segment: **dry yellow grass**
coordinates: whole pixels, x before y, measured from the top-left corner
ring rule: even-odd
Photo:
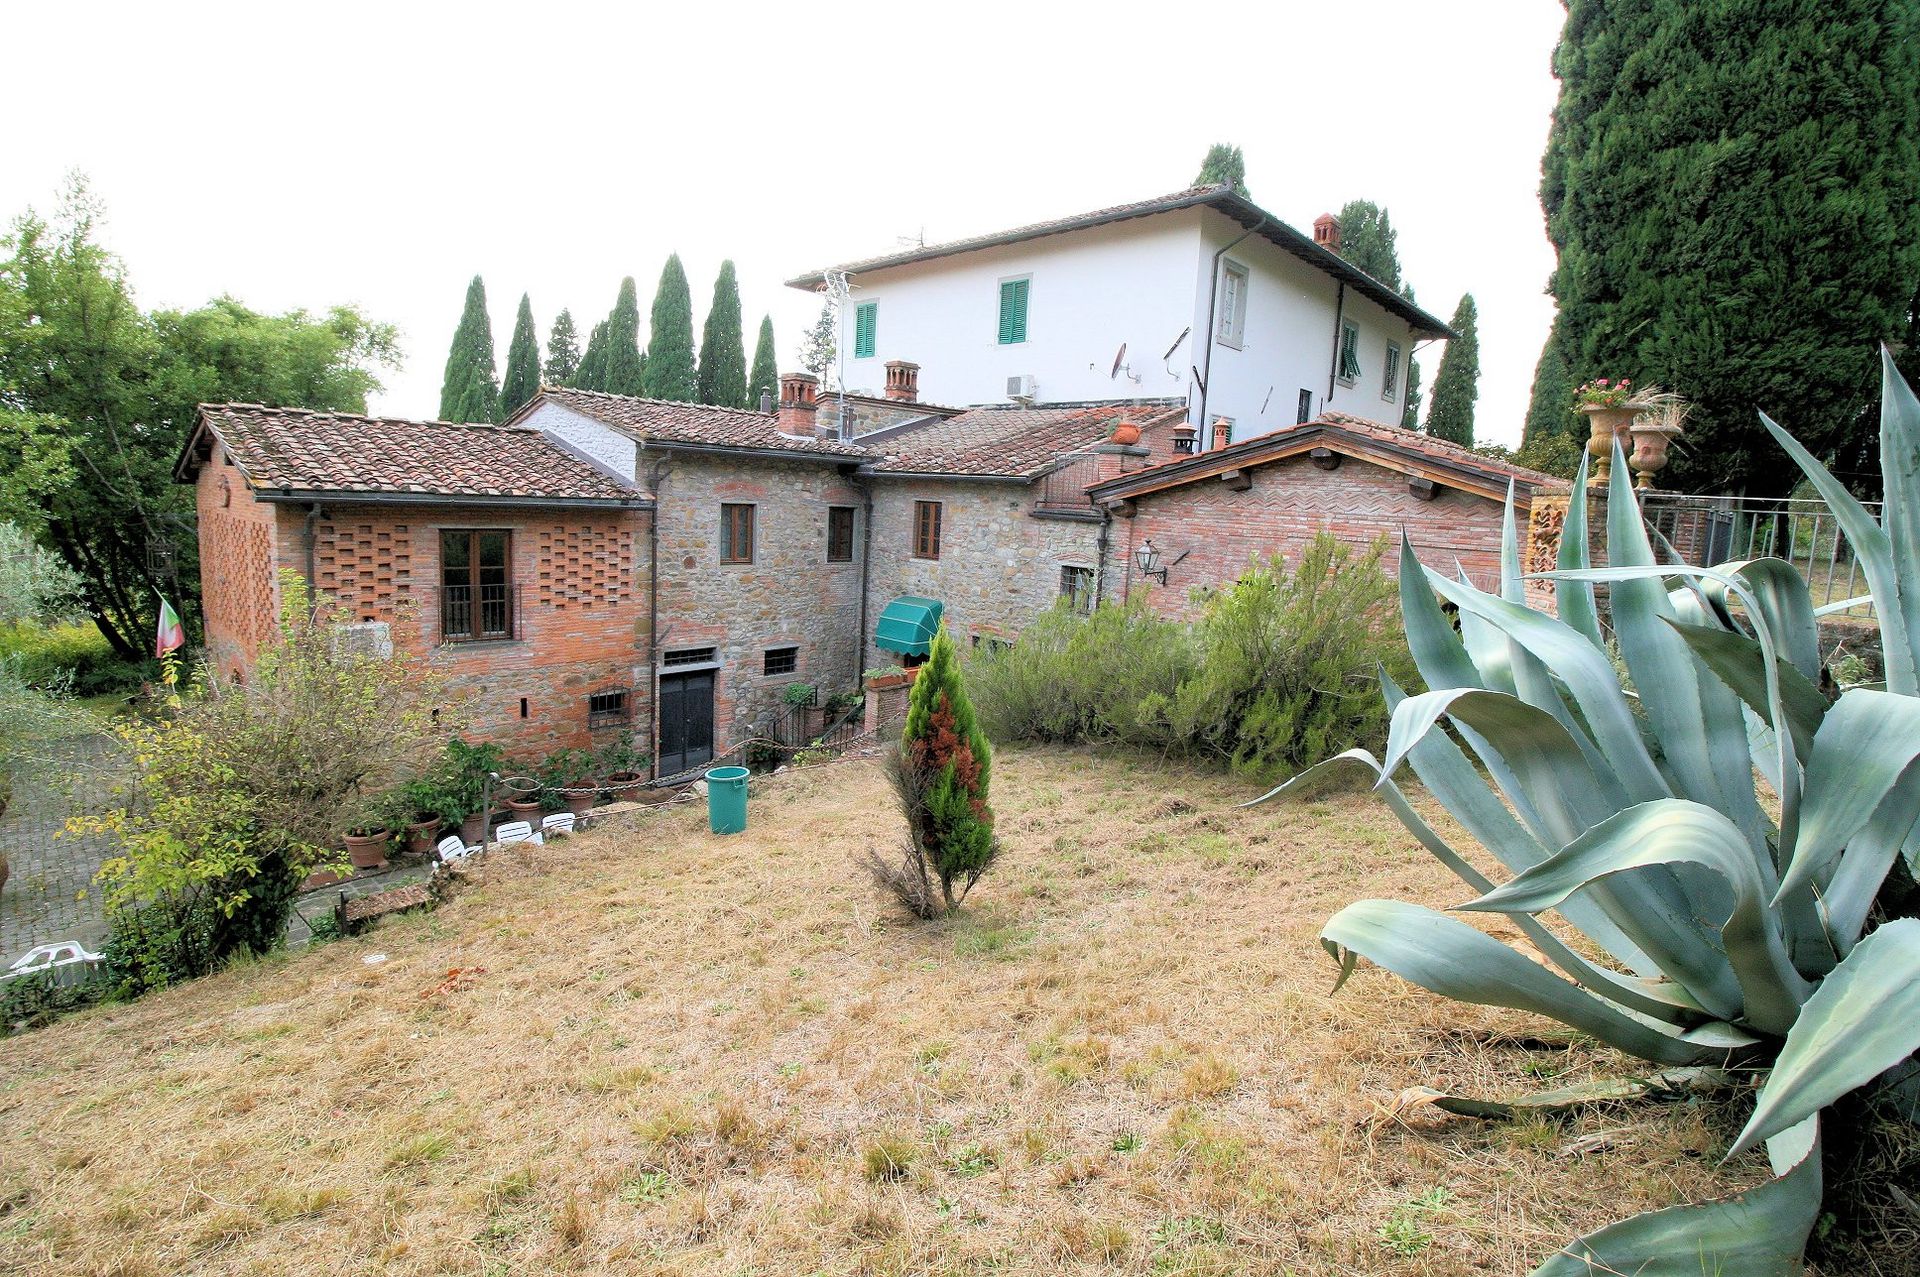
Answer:
[[[957,921],[914,924],[874,893],[856,857],[897,826],[884,780],[870,762],[783,774],[758,789],[747,835],[713,839],[697,806],[487,865],[440,911],[0,1043],[0,1271],[23,1274],[456,1273],[918,1274],[1009,1273],[1522,1273],[1562,1239],[1635,1210],[1733,1190],[1765,1176],[1757,1157],[1715,1171],[1733,1115],[1717,1105],[1627,1108],[1550,1124],[1489,1125],[1389,1115],[1398,1092],[1416,1083],[1505,1092],[1631,1067],[1538,1019],[1447,1003],[1366,969],[1336,998],[1316,930],[1330,911],[1363,894],[1456,903],[1462,893],[1365,793],[1234,812],[1247,787],[1225,779],[1071,752],[1005,750],[995,777],[1004,858]],[[1603,1132],[1600,1151],[1575,1155],[1574,1141]]]

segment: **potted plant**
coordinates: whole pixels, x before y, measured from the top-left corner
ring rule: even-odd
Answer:
[[[616,801],[633,801],[645,785],[645,771],[652,761],[650,755],[636,748],[631,731],[622,731],[617,738],[602,749],[598,757],[599,766],[603,774],[603,783]]]
[[[386,850],[393,836],[377,800],[368,804],[348,822],[343,831],[343,839],[349,861],[355,869],[383,869],[387,862]]]
[[[1629,433],[1634,418],[1653,407],[1651,397],[1658,394],[1658,387],[1635,388],[1631,380],[1601,378],[1578,387],[1574,396],[1576,408],[1589,416],[1590,432],[1587,450],[1593,459],[1592,473],[1595,487],[1603,492],[1610,479],[1612,453],[1616,438],[1625,452],[1634,448]]]
[[[545,807],[544,787],[533,776],[521,774],[503,777],[501,784],[505,806],[515,819],[538,824]]]
[[[917,674],[917,668],[910,668],[897,665],[883,665],[864,671],[863,678],[866,687],[872,690],[882,690],[909,685]]]
[[[589,751],[574,746],[554,751],[543,761],[539,774],[549,800],[555,810],[563,807],[578,817],[585,817],[591,810],[597,797],[593,787],[599,770],[599,760]]]
[[[475,746],[455,737],[449,741],[435,780],[442,785],[449,800],[448,820],[461,820],[461,835],[466,844],[473,845],[484,841],[493,812],[486,809],[487,778],[504,764],[504,753],[500,746],[490,743]]]
[[[447,823],[461,819],[465,813],[459,811],[453,797],[433,778],[421,777],[400,788],[395,795],[395,822],[406,829],[406,849],[410,854],[423,855],[433,851],[441,828]]]
[[[825,710],[818,702],[818,690],[815,685],[808,683],[791,683],[785,689],[782,696],[783,703],[788,707],[801,710],[802,733],[809,738],[818,735],[822,728]]]

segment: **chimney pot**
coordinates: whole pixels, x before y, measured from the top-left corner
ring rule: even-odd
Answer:
[[[1213,423],[1212,436],[1212,449],[1219,450],[1228,447],[1231,443],[1231,423],[1226,417],[1217,417]]]
[[[759,411],[763,414],[771,415],[774,408],[772,391],[763,389],[759,397]]]
[[[1192,454],[1196,452],[1197,430],[1190,424],[1183,422],[1171,430],[1172,447],[1174,454]]]
[[[783,435],[804,439],[813,437],[817,411],[818,378],[808,373],[788,373],[780,377],[780,400],[775,428]]]
[[[1316,244],[1335,253],[1339,252],[1341,245],[1341,239],[1339,222],[1336,216],[1330,213],[1323,213],[1313,222],[1313,237]]]
[[[885,397],[890,400],[904,402],[917,402],[917,379],[920,367],[917,363],[901,360],[890,360],[885,363]]]

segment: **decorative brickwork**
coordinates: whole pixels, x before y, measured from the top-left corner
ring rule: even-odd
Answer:
[[[315,586],[352,611],[356,619],[364,622],[396,620],[400,603],[413,597],[413,535],[408,523],[388,521],[383,515],[355,520],[321,519],[315,528]]]
[[[201,552],[201,604],[209,657],[220,672],[229,676],[250,667],[255,656],[273,634],[278,611],[274,550],[275,516],[273,508],[254,501],[241,473],[219,452],[199,472],[196,494]]]
[[[538,602],[542,607],[588,609],[616,606],[633,595],[635,566],[632,534],[626,528],[586,525],[540,531],[537,559]]]

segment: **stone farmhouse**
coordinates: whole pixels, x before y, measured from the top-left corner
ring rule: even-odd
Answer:
[[[795,682],[829,693],[856,688],[872,667],[921,657],[935,604],[958,639],[1003,642],[1060,599],[1079,609],[1144,592],[1154,609],[1188,615],[1198,592],[1234,581],[1256,555],[1290,554],[1321,528],[1361,545],[1405,530],[1426,562],[1482,578],[1496,571],[1502,503],[1512,484],[1522,516],[1557,480],[1321,403],[1308,421],[1280,423],[1247,411],[1250,438],[1199,429],[1191,380],[1064,402],[997,398],[968,408],[923,402],[917,362],[886,360],[879,392],[821,392],[812,375],[788,374],[758,412],[547,387],[506,423],[462,425],[238,404],[203,404],[175,476],[196,486],[207,654],[222,675],[243,680],[274,629],[281,571],[295,571],[352,612],[357,641],[425,658],[468,696],[470,731],[526,756],[632,733],[662,779],[697,769],[768,723]],[[1129,215],[1135,222],[1193,229],[1194,271],[1238,260],[1212,218],[1241,216],[1245,201],[1208,187],[1175,208]],[[1339,315],[1357,315],[1381,354],[1437,327],[1333,274],[1324,355]],[[961,390],[980,375],[959,352],[977,342],[924,329],[946,384]],[[1264,275],[1251,268],[1241,293],[1254,315]],[[1051,384],[1115,388],[1101,376]],[[1250,320],[1239,355],[1260,349]],[[1304,238],[1275,224],[1260,236]]]

